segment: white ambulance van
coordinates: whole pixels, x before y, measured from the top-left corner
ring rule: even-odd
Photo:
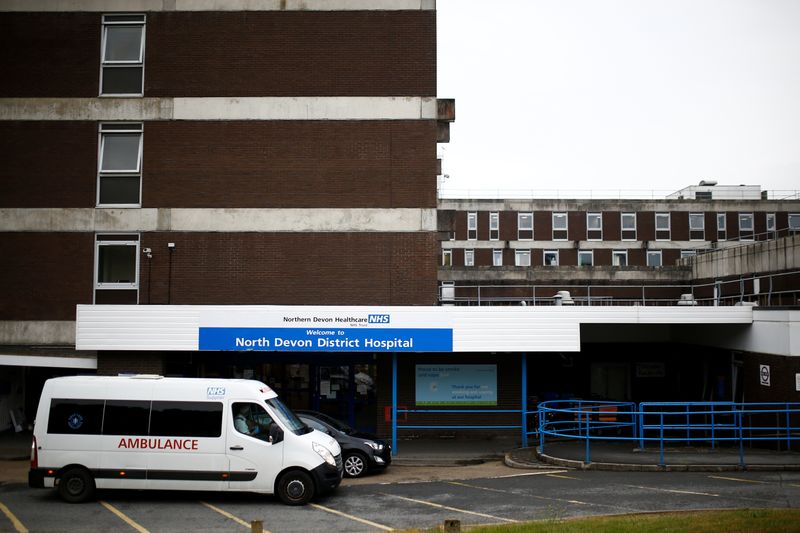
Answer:
[[[56,487],[62,498],[69,502],[81,502],[92,498],[95,488],[249,491],[276,494],[288,505],[303,505],[317,495],[332,491],[340,484],[343,472],[340,447],[332,437],[308,427],[295,416],[268,386],[258,381],[192,378],[167,378],[149,375],[126,377],[81,376],[49,379],[44,386],[34,426],[29,484],[32,488]]]

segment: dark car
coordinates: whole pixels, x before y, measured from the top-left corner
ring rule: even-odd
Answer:
[[[358,432],[341,422],[323,413],[306,410],[296,410],[295,412],[304,423],[313,428],[326,433],[334,437],[341,447],[345,475],[349,477],[359,477],[366,474],[370,470],[383,469],[391,463],[391,446],[383,440],[372,434]]]

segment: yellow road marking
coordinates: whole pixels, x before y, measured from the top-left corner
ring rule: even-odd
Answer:
[[[386,493],[382,493],[386,496],[412,502],[430,506],[433,507],[458,512],[506,522],[513,523],[518,523],[517,520],[500,517],[452,507],[421,500],[394,495]]]
[[[317,504],[311,503],[310,506],[317,509],[327,512],[350,519],[385,531],[392,531],[395,529],[390,527],[380,524],[364,519],[327,507]]]
[[[242,519],[215,506],[203,501],[200,501],[201,504],[214,511],[239,524],[251,530],[251,524]],[[263,533],[269,533],[265,528]]]
[[[722,497],[718,494],[712,493],[699,492],[673,489],[666,489],[662,488],[641,486],[633,485],[625,485],[625,486],[639,489],[656,491],[692,495],[696,495],[714,497]]]
[[[104,501],[99,501],[98,503],[110,511],[134,529],[142,533],[149,533],[149,531],[134,521],[116,508],[110,504]]]
[[[546,477],[548,477],[564,479],[578,480],[580,478],[575,477],[562,475],[556,474],[547,474]]]
[[[14,527],[18,533],[28,533],[28,529],[24,527],[24,526],[11,511],[7,506],[0,502],[0,509],[12,523]]]
[[[743,482],[747,483],[762,484],[769,484],[769,482],[757,480],[752,480],[740,478],[731,477],[717,476],[707,476],[710,478],[724,480]]]
[[[491,479],[501,479],[521,477],[530,476],[542,475],[557,474],[568,472],[568,470],[546,470],[542,471],[530,472],[523,473],[500,476],[495,476]]]
[[[788,486],[795,487],[796,487],[800,488],[800,484],[795,484],[789,483]]]

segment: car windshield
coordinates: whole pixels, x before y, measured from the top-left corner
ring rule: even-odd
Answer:
[[[266,399],[266,403],[271,409],[271,410],[284,426],[295,434],[300,435],[308,433],[313,430],[303,422],[278,398]]]
[[[314,413],[313,416],[314,416],[331,426],[335,429],[343,433],[348,434],[352,434],[354,430],[352,428],[340,421],[322,413]]]

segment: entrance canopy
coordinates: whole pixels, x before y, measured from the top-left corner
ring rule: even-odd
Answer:
[[[256,306],[107,305],[77,305],[76,350],[202,351],[379,352],[580,352],[580,324],[752,324],[753,310],[748,306],[716,307],[685,306],[675,307],[616,306],[480,307]]]

